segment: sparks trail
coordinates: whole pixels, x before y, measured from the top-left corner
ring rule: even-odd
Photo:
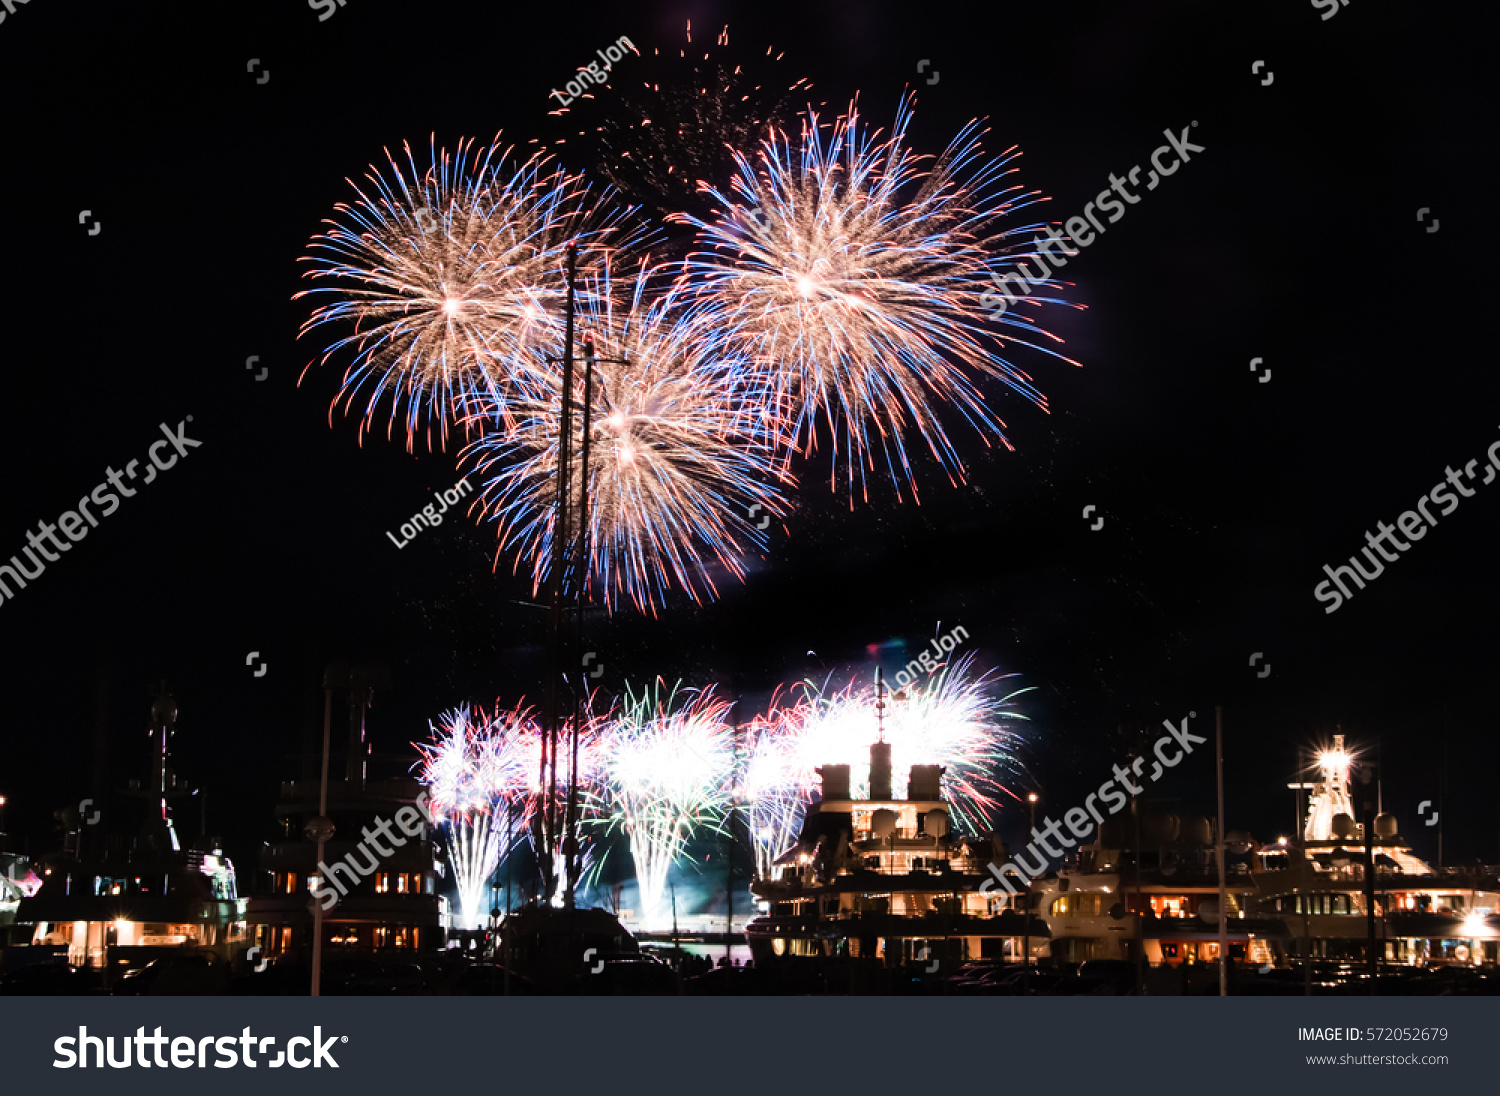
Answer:
[[[666,214],[709,211],[699,187],[700,180],[729,180],[735,169],[734,151],[758,148],[776,126],[789,124],[802,104],[796,98],[812,87],[806,79],[792,79],[774,46],[759,55],[731,47],[726,26],[711,45],[695,44],[689,21],[685,44],[677,49],[654,47],[631,61],[627,75],[555,114],[574,125],[574,132],[557,150],[608,181],[630,200]]]

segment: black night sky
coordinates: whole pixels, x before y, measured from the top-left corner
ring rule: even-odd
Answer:
[[[1495,215],[1488,187],[1490,38],[1461,7],[1351,3],[1326,22],[1309,2],[988,4],[844,2],[530,5],[350,0],[324,23],[304,3],[32,3],[0,21],[5,424],[0,434],[0,557],[185,418],[200,445],[0,607],[4,692],[0,776],[11,846],[37,854],[53,846],[52,811],[146,775],[149,697],[164,678],[180,702],[175,768],[209,790],[208,821],[248,877],[281,780],[297,778],[321,716],[320,670],[331,657],[385,661],[394,678],[368,723],[375,750],[403,769],[428,720],[457,702],[538,697],[544,630],[527,582],[493,568],[494,529],[451,520],[398,551],[385,535],[458,477],[455,452],[407,451],[330,410],[340,370],[306,367],[321,348],[299,339],[299,255],[346,189],[388,146],[553,136],[549,93],[620,34],[646,49],[712,38],[723,25],[749,58],[775,45],[832,116],[857,91],[866,115],[888,122],[904,87],[917,90],[917,141],[935,153],[972,117],[989,118],[988,150],[1021,146],[1021,182],[1052,197],[1042,216],[1065,219],[1184,126],[1204,148],[1067,267],[1081,311],[1053,307],[1041,316],[1082,369],[1035,354],[1018,358],[1049,398],[1051,413],[999,394],[1016,452],[969,447],[970,484],[954,489],[935,466],[920,469],[921,506],[879,495],[852,508],[811,471],[767,559],[717,602],[590,620],[608,688],[661,675],[755,699],[779,682],[865,667],[867,646],[901,639],[914,649],[961,623],[984,662],[1030,686],[1027,766],[1055,815],[1101,784],[1132,738],[1196,710],[1199,734],[1224,706],[1230,824],[1269,841],[1293,826],[1292,774],[1299,753],[1342,726],[1354,745],[1383,752],[1385,802],[1422,855],[1437,854],[1417,804],[1442,798],[1446,861],[1500,861],[1500,818],[1493,795],[1499,484],[1481,488],[1331,616],[1312,590],[1374,531],[1500,439],[1500,387],[1483,331]],[[1203,752],[1152,791],[1174,811],[1209,811],[1213,754]],[[257,679],[245,660],[255,650],[270,668]]]

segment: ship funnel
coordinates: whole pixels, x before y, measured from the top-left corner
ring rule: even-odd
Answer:
[[[930,801],[942,799],[941,778],[944,769],[940,765],[913,765],[910,770],[908,793],[907,799]]]
[[[816,770],[821,779],[823,801],[846,800],[851,799],[851,767],[846,764],[841,765],[826,765]]]
[[[878,742],[870,746],[871,769],[870,780],[870,799],[876,801],[888,801],[892,799],[892,773],[891,744],[883,742]]]

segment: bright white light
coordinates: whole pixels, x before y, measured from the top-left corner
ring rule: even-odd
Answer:
[[[459,315],[462,309],[464,301],[458,298],[446,298],[443,304],[443,310],[446,315],[450,317],[455,317]]]

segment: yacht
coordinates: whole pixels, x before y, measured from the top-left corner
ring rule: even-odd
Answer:
[[[881,736],[870,748],[869,798],[852,796],[849,764],[820,767],[821,799],[809,805],[798,842],[774,860],[769,872],[753,880],[751,890],[767,911],[747,924],[747,943],[757,964],[782,956],[835,957],[915,964],[934,972],[969,961],[1019,956],[1028,937],[1033,955],[1046,953],[1047,929],[1043,922],[1022,912],[1020,899],[993,885],[987,864],[1008,858],[998,839],[965,837],[952,832],[950,806],[943,793],[941,765],[912,765],[905,799],[893,796],[891,747]]]
[[[1489,867],[1435,869],[1414,854],[1409,843],[1399,835],[1395,815],[1377,811],[1379,792],[1361,791],[1362,810],[1357,808],[1349,774],[1356,760],[1339,733],[1330,748],[1317,753],[1315,780],[1290,786],[1309,793],[1301,845],[1282,840],[1259,850],[1254,874],[1260,910],[1284,919],[1294,939],[1295,954],[1333,963],[1368,963],[1372,911],[1376,959],[1381,963],[1402,966],[1495,966],[1500,957],[1500,869]],[[1374,869],[1366,875],[1366,827],[1369,832],[1368,854]]]
[[[183,846],[171,806],[174,799],[197,794],[171,769],[169,748],[177,717],[177,704],[164,688],[152,706],[152,773],[148,787],[135,780],[124,796],[144,802],[144,821],[136,837],[93,830],[99,814],[71,809],[58,813],[64,825],[63,849],[37,859],[40,883],[19,899],[15,921],[31,928],[29,960],[61,955],[72,966],[104,969],[109,977],[186,948],[213,962],[228,960],[244,939],[244,900],[237,895],[235,869],[216,838],[205,835]]]

